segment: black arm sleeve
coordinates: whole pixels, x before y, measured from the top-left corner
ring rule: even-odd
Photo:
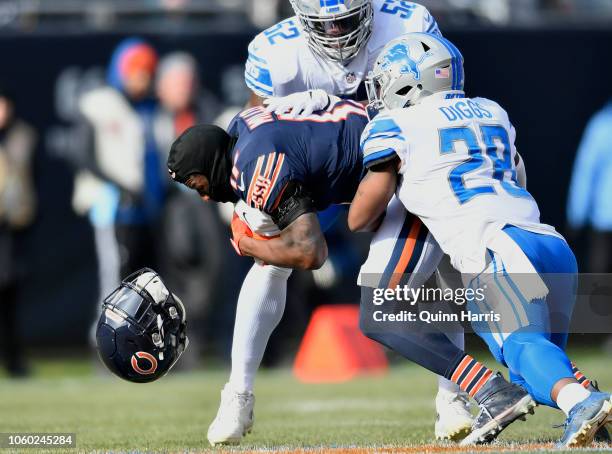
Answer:
[[[315,206],[311,196],[303,187],[301,183],[296,181],[290,181],[287,185],[280,197],[280,199],[275,208],[269,213],[273,220],[280,230],[284,230],[288,226],[300,216],[307,213],[316,212]]]

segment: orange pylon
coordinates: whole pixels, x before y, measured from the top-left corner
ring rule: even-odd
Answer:
[[[346,381],[363,374],[384,374],[388,368],[388,364],[384,351],[380,345],[364,336],[359,329],[359,308],[355,305],[328,305],[317,308],[313,314],[297,354],[293,370],[295,376],[301,381],[311,383],[336,382]]]

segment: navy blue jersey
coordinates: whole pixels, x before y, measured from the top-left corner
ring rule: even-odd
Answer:
[[[304,118],[291,119],[286,116],[268,113],[260,106],[242,112],[233,119],[228,130],[229,134],[238,138],[232,157],[234,165],[232,171],[231,184],[237,195],[251,206],[270,214],[276,207],[285,188],[290,181],[299,181],[310,194],[317,209],[322,210],[331,204],[346,203],[351,201],[357,188],[362,171],[362,160],[359,147],[360,137],[368,121],[366,111],[362,105],[351,101],[341,101],[335,105],[331,111],[320,112]]]

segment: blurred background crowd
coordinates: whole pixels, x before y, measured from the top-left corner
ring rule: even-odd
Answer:
[[[10,0],[0,2],[0,297],[0,339],[5,367],[11,376],[29,375],[27,355],[88,355],[93,327],[101,300],[128,274],[146,265],[157,270],[188,306],[191,346],[180,366],[197,367],[205,357],[228,360],[236,301],[241,282],[252,261],[236,256],[230,246],[228,220],[232,208],[207,204],[169,181],[165,164],[171,141],[191,125],[204,122],[226,127],[250,96],[242,78],[248,43],[258,31],[292,14],[288,0]],[[526,162],[529,188],[539,202],[544,220],[565,233],[578,253],[582,272],[612,272],[612,105],[608,103],[612,70],[612,0],[431,0],[423,2],[437,18],[443,33],[458,44],[466,58],[468,94],[492,97],[506,106],[518,131],[517,145]],[[350,235],[341,223],[327,235],[331,257],[321,271],[294,273],[290,281],[287,310],[267,352],[266,365],[275,365],[291,358],[316,304],[358,302],[356,275],[367,251],[369,237]]]
[[[152,27],[163,26],[166,31],[186,31],[200,28],[203,21],[214,19],[219,30],[227,26],[247,26],[266,27],[292,14],[289,2],[284,0],[91,0],[5,0],[0,5],[0,26],[12,30],[54,30],[60,23],[64,29],[79,30],[86,29],[100,31],[121,29],[133,30],[134,26]],[[482,24],[509,25],[523,27],[536,27],[553,24],[580,24],[586,22],[605,24],[612,18],[612,4],[607,0],[423,0],[423,4],[443,22],[453,25]]]

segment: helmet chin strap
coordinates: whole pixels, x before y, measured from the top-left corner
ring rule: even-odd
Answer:
[[[184,305],[182,301],[177,295],[173,293],[172,295],[174,300],[181,309],[182,314],[181,315],[181,321],[184,323],[186,320],[186,310]]]
[[[427,92],[417,86],[418,87],[414,87],[412,91],[417,90],[406,102],[403,107],[405,108],[408,107],[420,104],[422,100],[432,94],[429,92]]]

